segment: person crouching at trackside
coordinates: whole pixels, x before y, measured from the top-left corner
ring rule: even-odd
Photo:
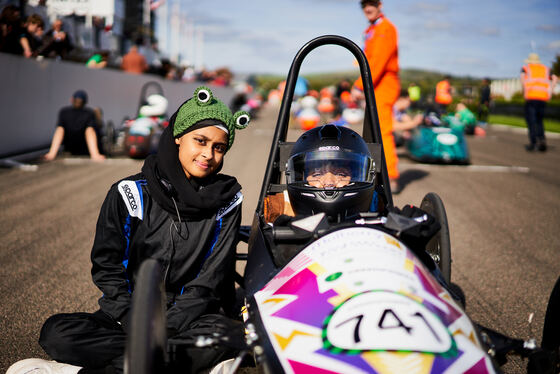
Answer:
[[[235,250],[241,217],[242,188],[234,177],[220,174],[224,158],[234,141],[235,131],[245,128],[249,122],[249,115],[241,110],[233,115],[226,105],[215,97],[209,88],[202,86],[195,90],[194,96],[183,103],[171,118],[169,126],[163,131],[157,154],[147,157],[141,172],[118,181],[110,189],[100,210],[91,257],[93,281],[103,294],[99,301],[100,309],[93,313],[78,313],[56,314],[47,319],[41,330],[39,344],[54,361],[27,359],[13,365],[7,373],[46,373],[119,373],[123,371],[123,357],[131,320],[131,304],[140,265],[148,258],[157,260],[161,266],[167,299],[166,315],[168,338],[178,338],[212,334],[221,327],[229,331],[242,328],[241,322],[229,319],[224,311],[233,304],[234,291]],[[195,374],[237,354],[228,348],[187,348],[178,348],[171,369]]]
[[[85,155],[89,154],[92,161],[101,161],[105,160],[105,156],[101,154],[98,144],[98,136],[96,132],[96,118],[94,112],[86,106],[88,100],[88,96],[86,92],[82,90],[78,90],[72,95],[71,106],[62,108],[59,113],[55,132],[51,141],[51,145],[48,153],[43,156],[44,161],[51,161],[55,159],[58,153],[60,146],[64,144],[64,150],[74,155]]]

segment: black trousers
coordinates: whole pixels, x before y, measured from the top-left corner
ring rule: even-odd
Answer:
[[[543,121],[545,112],[546,102],[541,100],[527,100],[525,103],[525,117],[528,129],[528,133],[530,144],[535,144],[538,142],[545,142],[544,125]]]
[[[53,359],[57,361],[83,367],[80,373],[122,373],[123,369],[126,340],[126,335],[121,326],[105,313],[100,310],[94,313],[74,313],[54,315],[47,319],[41,330],[39,343],[46,353]],[[229,347],[207,348],[195,348],[191,346],[180,346],[173,349],[171,371],[179,370],[183,372],[198,373],[236,355],[237,351]],[[203,316],[191,324],[189,330],[178,334],[183,337],[211,334],[220,326],[227,331],[231,331],[235,329],[242,331],[242,323],[218,314],[212,314]]]

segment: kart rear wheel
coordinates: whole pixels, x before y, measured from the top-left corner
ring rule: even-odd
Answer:
[[[439,231],[429,242],[426,247],[427,251],[437,264],[447,284],[451,284],[451,250],[448,223],[446,213],[442,200],[435,192],[426,194],[421,203],[420,208],[436,218],[441,226]]]
[[[114,155],[115,141],[115,129],[114,125],[112,121],[108,121],[105,129],[105,133],[103,139],[103,145],[106,156],[110,157]]]
[[[165,372],[165,368],[168,361],[166,329],[164,292],[163,278],[160,266],[156,260],[148,259],[142,263],[139,272],[138,279],[133,296],[131,324],[126,346],[124,372],[130,374],[140,374],[161,373]]]

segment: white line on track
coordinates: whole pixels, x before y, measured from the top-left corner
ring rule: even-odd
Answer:
[[[527,167],[517,166],[488,165],[467,165],[463,166],[459,165],[445,165],[423,164],[399,163],[399,167],[406,169],[436,170],[440,170],[442,171],[446,170],[456,172],[456,171],[477,172],[492,172],[515,173],[528,173],[531,169]]]
[[[89,158],[85,157],[83,158],[75,157],[70,158],[64,158],[62,163],[66,165],[89,164],[96,164],[103,165],[103,164],[110,165],[129,164],[140,163],[144,160],[137,160],[129,158],[110,158],[106,159],[102,162],[97,162],[93,161]]]

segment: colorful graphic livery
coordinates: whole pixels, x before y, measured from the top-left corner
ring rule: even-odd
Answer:
[[[259,312],[268,336],[282,366],[286,373],[438,373],[495,373],[491,361],[479,344],[474,327],[464,312],[408,248],[394,237],[372,228],[353,227],[336,231],[315,241],[300,253],[260,291],[255,294]]]

